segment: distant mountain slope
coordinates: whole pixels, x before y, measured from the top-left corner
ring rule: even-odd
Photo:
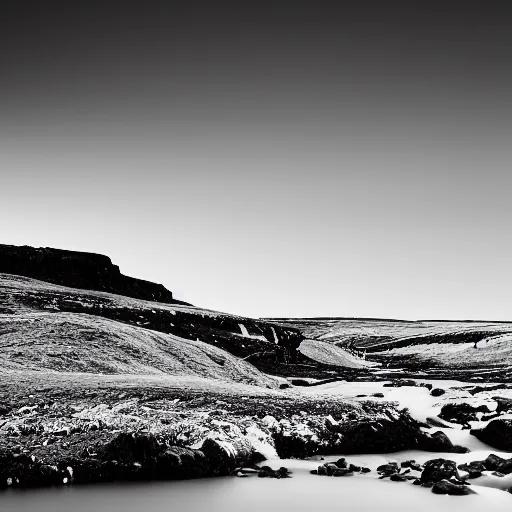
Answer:
[[[0,273],[20,275],[70,287],[114,293],[136,298],[167,303],[181,303],[173,298],[172,292],[168,290],[162,285],[126,276],[121,273],[118,266],[114,265],[107,256],[97,254],[48,248],[35,248],[26,246],[0,245]]]
[[[479,374],[496,373],[501,375],[512,374],[512,323],[475,321],[407,321],[399,320],[327,318],[287,319],[272,320],[284,326],[300,329],[306,339],[330,344],[341,349],[354,350],[365,353],[368,360],[382,363],[387,367],[433,371],[437,369],[452,370],[463,369],[467,371],[478,370]]]

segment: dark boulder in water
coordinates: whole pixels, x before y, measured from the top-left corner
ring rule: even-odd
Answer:
[[[496,414],[498,414],[512,412],[512,400],[511,398],[507,398],[496,396],[492,397],[497,403]]]
[[[448,480],[453,477],[460,481],[460,475],[459,475],[456,463],[453,461],[441,458],[428,460],[424,465],[424,468],[420,479],[421,483],[435,483],[445,479]]]
[[[445,394],[445,390],[440,388],[435,388],[430,391],[431,396],[437,397],[441,396]]]
[[[512,420],[500,419],[496,419],[487,424],[483,429],[473,429],[469,432],[476,437],[476,438],[494,448],[506,451],[512,451]]]
[[[392,463],[385,464],[377,467],[377,473],[383,476],[390,476],[394,474],[398,474],[400,469],[399,468],[398,464],[395,462],[390,462]]]
[[[476,493],[466,486],[462,484],[455,483],[444,479],[435,483],[432,487],[432,492],[436,494],[440,494],[457,496],[461,496],[474,494]]]
[[[258,476],[260,478],[275,478],[273,479],[290,478],[291,472],[285,467],[280,467],[278,470],[274,470],[268,466],[264,466],[259,469]]]
[[[418,447],[423,450],[434,452],[457,453],[465,453],[469,452],[469,449],[453,444],[450,440],[447,435],[440,431],[438,431],[432,434],[423,431],[419,440]]]
[[[484,413],[491,413],[490,409],[485,405],[474,407],[466,403],[459,403],[457,404],[447,404],[442,407],[439,417],[444,420],[450,422],[462,424],[466,424],[470,421],[474,421],[478,420],[477,413],[481,412]]]

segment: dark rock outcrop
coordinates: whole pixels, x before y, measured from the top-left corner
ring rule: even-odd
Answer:
[[[419,439],[418,447],[423,450],[434,452],[457,453],[467,453],[469,449],[453,444],[450,440],[447,435],[440,431],[438,431],[431,434],[427,432],[423,432]]]
[[[421,484],[428,483],[436,483],[444,479],[448,480],[452,478],[459,480],[461,480],[458,471],[456,463],[453,461],[441,458],[428,460],[424,465],[424,468],[420,480]]]
[[[466,403],[451,403],[443,406],[439,415],[440,418],[446,421],[462,424],[468,424],[469,421],[476,421],[478,418],[476,413],[491,413],[490,409],[485,405],[483,405],[476,407],[470,405]]]
[[[242,443],[230,442],[228,447],[213,439],[206,439],[200,449],[194,449],[177,446],[169,446],[159,441],[151,434],[121,433],[97,449],[97,453],[90,455],[87,451],[81,456],[75,456],[51,465],[31,456],[14,454],[5,450],[0,452],[0,484],[2,488],[11,487],[25,488],[57,485],[120,481],[187,479],[234,474],[237,467],[254,464],[258,460],[257,454]],[[272,477],[279,478],[289,475],[282,468]]]
[[[511,398],[507,398],[496,396],[492,398],[497,402],[496,414],[507,413],[512,412],[512,400]]]
[[[443,479],[435,483],[432,487],[432,492],[436,494],[450,495],[457,496],[461,496],[475,494],[475,492],[463,484],[459,484],[448,480]]]
[[[258,473],[258,478],[272,478],[277,479],[286,478],[290,478],[291,472],[285,467],[281,467],[276,470],[274,470],[268,466],[262,466]]]
[[[469,474],[469,478],[475,478],[480,477],[483,471],[493,471],[503,475],[512,474],[512,459],[506,459],[494,454],[490,454],[485,460],[473,461],[458,465],[458,470],[465,471]]]
[[[441,396],[445,394],[445,390],[440,388],[435,388],[430,391],[431,396],[437,397]]]
[[[512,451],[512,420],[500,419],[496,419],[487,424],[483,429],[473,429],[469,432],[481,441],[495,448],[506,451]]]
[[[48,248],[35,248],[27,246],[0,245],[0,273],[15,274],[69,287],[113,293],[135,298],[166,303],[181,303],[173,298],[172,292],[168,290],[162,285],[126,276],[121,273],[118,266],[114,265],[109,257],[97,254]]]

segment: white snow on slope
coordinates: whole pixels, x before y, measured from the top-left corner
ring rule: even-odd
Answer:
[[[351,368],[359,368],[380,366],[380,364],[378,363],[367,361],[352,355],[348,352],[337,346],[327,342],[308,339],[303,341],[299,347],[299,351],[306,356],[321,363]]]

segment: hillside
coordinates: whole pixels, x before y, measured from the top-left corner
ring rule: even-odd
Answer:
[[[309,343],[327,343],[334,347],[366,356],[365,361],[383,364],[380,373],[400,370],[410,375],[419,372],[431,376],[488,379],[509,379],[512,374],[512,323],[502,322],[452,321],[412,321],[369,319],[320,318],[310,319],[272,319],[281,326],[298,328]],[[305,342],[299,350],[308,346]]]
[[[129,375],[198,377],[242,383],[266,387],[277,387],[278,381],[261,373],[253,366],[221,349],[199,341],[189,340],[103,318],[74,313],[27,313],[14,316],[0,315],[0,373],[12,371],[30,371]]]
[[[0,274],[0,312],[3,318],[11,319],[34,313],[46,313],[50,315],[60,315],[67,313],[86,315],[92,320],[107,319],[142,329],[156,331],[187,340],[198,341],[225,350],[231,354],[249,362],[262,370],[278,374],[286,374],[298,355],[296,349],[303,339],[298,330],[291,328],[286,328],[266,322],[207,310],[184,304],[169,304],[142,300],[104,292],[65,287],[25,277],[6,274]]]

